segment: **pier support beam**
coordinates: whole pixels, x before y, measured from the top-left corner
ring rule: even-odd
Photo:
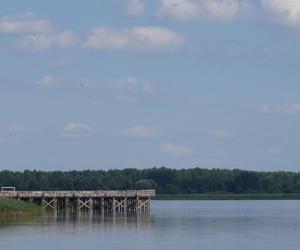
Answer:
[[[42,201],[43,206],[42,204],[42,206],[44,209],[47,208],[55,209],[55,201],[54,197],[53,199],[47,199],[43,198]]]
[[[78,210],[85,208],[89,209],[90,208],[89,205],[89,201],[91,200],[87,199],[87,200],[83,198],[84,199],[80,198],[82,199],[79,199]]]
[[[150,199],[141,199],[143,200],[139,200],[138,209],[140,211],[147,211],[149,208]]]

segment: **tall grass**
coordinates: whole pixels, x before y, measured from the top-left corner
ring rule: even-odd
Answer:
[[[0,216],[3,217],[17,215],[22,216],[31,216],[38,215],[42,213],[42,209],[38,206],[34,204],[23,202],[25,201],[13,200],[15,199],[0,198]]]

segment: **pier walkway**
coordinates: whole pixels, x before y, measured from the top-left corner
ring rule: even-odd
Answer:
[[[17,191],[13,188],[1,188],[0,197],[11,198],[34,203],[40,205],[45,209],[60,210],[70,210],[75,211],[82,210],[116,212],[127,212],[150,211],[150,200],[155,197],[155,190],[142,190],[110,191],[99,190],[93,191]]]

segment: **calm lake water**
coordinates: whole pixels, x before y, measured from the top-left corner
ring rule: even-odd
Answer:
[[[170,249],[174,250],[201,249],[207,250],[214,249],[230,250],[235,249],[251,250],[264,249],[280,250],[284,249],[289,250],[300,250],[300,201],[152,201],[151,213],[147,215],[105,217],[84,215],[75,217],[46,216],[30,222],[26,222],[10,225],[0,226],[0,249],[11,250],[50,250],[70,249],[74,250],[101,249]]]

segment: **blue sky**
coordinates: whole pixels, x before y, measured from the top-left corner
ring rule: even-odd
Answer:
[[[96,169],[165,166],[176,168],[202,167],[209,168],[235,168],[259,170],[288,170],[299,171],[300,115],[299,85],[300,73],[300,2],[296,0],[143,0],[78,1],[56,0],[45,2],[34,0],[23,1],[11,0],[0,4],[0,169],[41,169],[45,170]]]

